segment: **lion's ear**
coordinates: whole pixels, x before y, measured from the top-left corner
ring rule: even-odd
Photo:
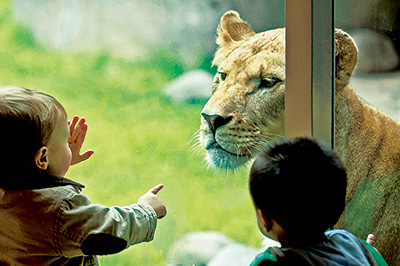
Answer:
[[[335,78],[337,88],[340,88],[348,84],[350,78],[355,68],[357,62],[358,54],[358,50],[356,45],[352,37],[342,30],[336,29],[335,32],[335,59],[336,65],[335,72],[336,80]]]
[[[228,11],[221,17],[219,26],[217,32],[218,36],[216,42],[219,46],[212,64],[219,65],[226,57],[230,52],[239,46],[242,42],[255,34],[255,33],[251,28],[249,24],[241,19],[238,12],[234,11]]]

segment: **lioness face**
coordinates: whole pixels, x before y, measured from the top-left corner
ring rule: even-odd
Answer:
[[[285,85],[285,33],[283,28],[256,34],[235,43],[236,48],[227,47],[224,51],[222,45],[215,55],[219,57],[218,70],[214,78],[213,91],[212,96],[206,104],[202,111],[200,133],[200,143],[207,151],[206,159],[209,165],[219,168],[235,168],[245,163],[259,151],[267,146],[270,142],[280,138],[284,135]]]
[[[218,47],[212,64],[219,66],[214,79],[213,94],[202,111],[199,142],[207,151],[206,159],[210,166],[217,168],[235,168],[244,164],[259,151],[278,139],[282,138],[284,134],[285,98],[285,29],[276,29],[256,34],[247,22],[243,21],[236,11],[228,11],[222,16],[219,24],[217,41]],[[349,35],[341,30],[336,29],[335,34],[335,88],[336,98],[343,92],[343,88],[347,85],[357,63],[357,48]],[[340,113],[345,109],[336,109]]]

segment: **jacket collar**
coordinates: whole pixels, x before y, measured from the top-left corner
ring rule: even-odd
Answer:
[[[7,190],[30,190],[47,188],[51,188],[60,186],[71,185],[76,186],[80,188],[84,188],[85,186],[69,179],[62,177],[54,176],[43,173],[38,172],[34,173],[30,173],[9,175],[0,175],[0,187]]]

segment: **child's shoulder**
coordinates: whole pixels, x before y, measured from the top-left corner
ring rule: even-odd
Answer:
[[[372,256],[374,261],[375,259],[376,265],[383,266],[387,266],[387,264],[383,258],[375,248],[369,244],[364,240],[359,239],[347,230],[342,230],[338,229],[336,230],[332,230],[325,233],[328,239],[332,240],[338,245],[342,247],[342,249],[350,250],[350,254],[355,254],[351,250],[362,250],[362,253],[368,256]]]
[[[355,257],[359,256],[360,258],[365,257],[364,249],[359,239],[347,230],[339,229],[336,229],[325,232],[325,234],[328,240],[324,246],[329,246],[333,249],[336,249],[346,256],[346,255]]]
[[[268,248],[263,252],[257,255],[255,259],[253,261],[250,266],[267,265],[275,265],[277,261],[271,250],[271,248]]]
[[[334,229],[325,232],[326,237],[329,239],[333,237],[342,237],[347,238],[356,239],[356,238],[353,234],[346,230],[342,229]]]
[[[80,188],[76,187],[72,185],[67,185],[63,186],[60,186],[47,188],[30,190],[26,191],[25,195],[26,199],[30,200],[34,202],[52,205],[60,207],[68,205],[70,201],[77,197],[82,196]]]
[[[329,242],[334,243],[334,245],[342,250],[351,251],[351,250],[356,251],[364,250],[363,243],[355,236],[350,232],[346,230],[342,229],[333,229],[335,230],[330,230],[326,232],[325,233],[326,236],[329,241]]]
[[[251,265],[251,266],[262,265],[279,265],[278,261],[286,261],[295,258],[293,261],[299,261],[300,257],[307,259],[312,258],[312,261],[316,261],[320,262],[324,265],[330,265],[333,263],[342,263],[344,265],[348,264],[357,265],[369,265],[367,252],[364,248],[364,244],[368,248],[378,265],[383,266],[387,266],[378,253],[373,251],[373,247],[365,243],[360,242],[360,240],[351,233],[345,230],[332,230],[325,233],[327,240],[322,243],[302,249],[298,248],[269,248],[257,256]]]

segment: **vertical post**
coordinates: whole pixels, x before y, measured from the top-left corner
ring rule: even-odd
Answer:
[[[334,147],[334,117],[335,111],[334,107],[335,79],[335,59],[334,54],[335,50],[334,13],[334,1],[318,0],[313,0],[313,47],[312,51],[313,55],[313,136],[324,141]]]
[[[287,0],[286,3],[286,129],[286,137],[289,138],[300,136],[312,136],[312,42],[312,0]]]
[[[322,140],[334,147],[334,87],[335,83],[334,62],[334,26],[333,5],[334,1],[318,0],[286,0],[286,137],[292,137],[310,135]]]

